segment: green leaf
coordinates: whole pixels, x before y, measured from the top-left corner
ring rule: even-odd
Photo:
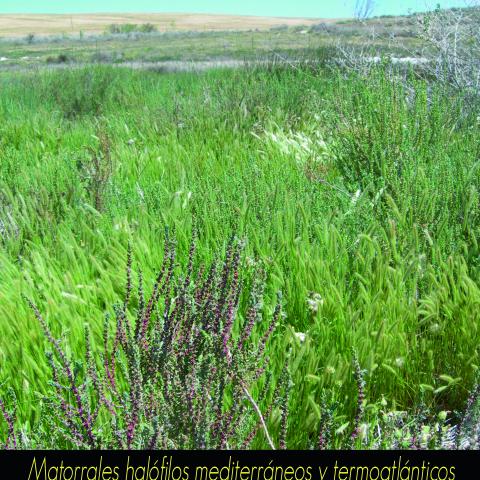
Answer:
[[[422,391],[429,391],[434,392],[434,390],[435,390],[433,386],[426,384],[420,384],[419,386]]]
[[[313,396],[310,395],[308,398],[308,402],[312,408],[318,420],[320,420],[322,415],[321,416],[321,411],[319,406],[315,401],[313,397]]]
[[[344,433],[346,429],[349,425],[350,422],[346,422],[338,428],[335,432],[336,435],[340,435]]]

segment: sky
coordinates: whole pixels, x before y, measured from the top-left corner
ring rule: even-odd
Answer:
[[[246,15],[300,17],[335,18],[352,16],[356,0],[5,0],[0,0],[0,13],[82,13],[105,12],[177,12],[241,14]],[[411,11],[423,11],[433,8],[440,2],[441,7],[463,6],[470,0],[373,0],[375,4],[374,15],[395,14],[405,14]]]

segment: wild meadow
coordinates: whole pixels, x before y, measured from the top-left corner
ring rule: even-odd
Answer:
[[[372,68],[367,77],[335,68],[274,64],[240,69],[166,74],[109,66],[93,66],[58,71],[4,72],[0,75],[0,387],[0,435],[7,447],[224,448],[449,448],[478,446],[478,382],[480,326],[480,111],[477,99],[409,71],[396,78],[385,65]]]

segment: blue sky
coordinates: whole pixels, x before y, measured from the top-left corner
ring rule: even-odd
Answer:
[[[56,0],[0,0],[0,13],[79,13],[102,12],[176,12],[219,13],[274,16],[321,17],[351,17],[355,0],[204,0]],[[376,7],[374,11],[375,15],[390,14],[406,14],[409,10],[416,11],[423,11],[434,7],[438,2],[443,7],[466,5],[464,0],[375,0]]]

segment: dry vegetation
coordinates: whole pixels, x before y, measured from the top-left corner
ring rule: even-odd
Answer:
[[[219,30],[235,30],[266,29],[280,25],[294,26],[299,25],[310,25],[320,22],[330,23],[335,20],[296,18],[270,17],[263,17],[232,15],[193,14],[185,13],[151,13],[133,14],[77,14],[73,15],[49,14],[6,14],[0,15],[0,36],[16,37],[34,33],[38,35],[50,35],[66,33],[71,34],[77,34],[81,31],[91,33],[102,33],[110,24],[134,24],[151,23],[157,27],[159,31],[181,30],[185,31],[198,30],[202,31]]]

